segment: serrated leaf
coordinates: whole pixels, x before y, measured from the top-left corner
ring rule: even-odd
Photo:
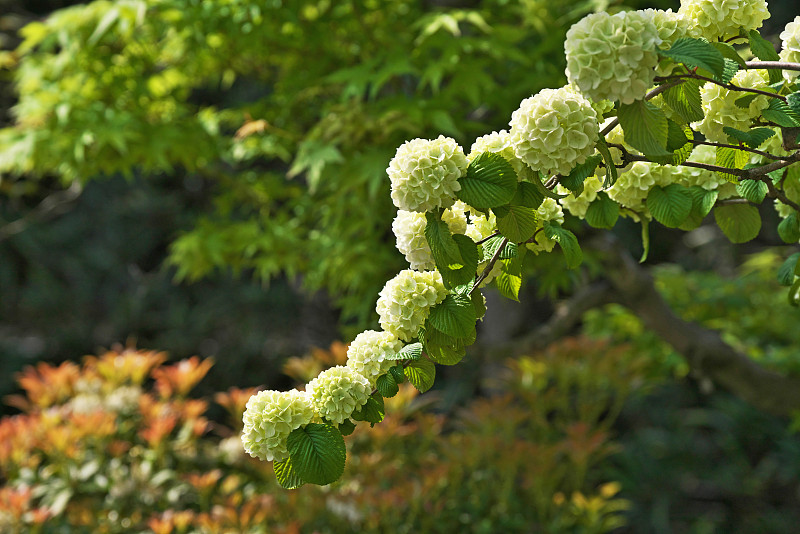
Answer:
[[[380,375],[376,381],[376,390],[384,397],[389,398],[393,397],[398,393],[399,389],[398,385],[392,374],[388,373],[386,374]]]
[[[718,77],[722,76],[724,67],[724,58],[721,52],[718,50],[707,41],[688,37],[683,37],[676,40],[668,50],[658,50],[658,53],[663,56],[668,57],[679,63],[683,63],[689,67],[698,67],[706,70]]]
[[[543,180],[546,178],[539,171],[539,179],[534,178],[529,182],[520,182],[523,183],[527,183],[531,185],[536,189],[537,193],[544,197],[551,198],[557,200],[564,198],[569,194],[561,195],[552,190],[545,187]],[[528,205],[526,204],[516,204],[519,205]]]
[[[455,346],[441,345],[435,344],[426,347],[426,353],[431,360],[436,363],[449,366],[458,364],[462,361],[466,354],[466,350],[464,346],[459,345]]]
[[[479,320],[485,316],[487,310],[483,296],[479,290],[474,290],[476,291],[472,292],[470,297],[473,304],[473,308],[475,309],[476,318]]]
[[[278,483],[285,489],[295,489],[304,485],[306,481],[302,479],[293,467],[291,458],[286,458],[283,460],[273,463],[273,467]]]
[[[796,267],[800,258],[800,253],[794,253],[787,258],[778,269],[777,274],[777,279],[780,285],[787,286],[791,286],[794,281]]]
[[[770,128],[755,128],[747,132],[740,131],[731,127],[726,126],[722,129],[727,135],[737,141],[745,144],[751,148],[756,149],[768,139],[775,135],[775,131]]]
[[[738,98],[733,102],[736,106],[744,109],[748,108],[754,99],[760,95],[754,94],[749,94]]]
[[[715,78],[722,83],[727,84],[731,81],[738,71],[740,67],[738,63],[732,60],[726,58],[724,61],[724,65],[723,72],[721,76]]]
[[[608,147],[604,138],[600,138],[597,143],[596,148],[603,158],[606,170],[606,177],[603,184],[603,188],[606,189],[612,186],[616,181],[618,177],[618,172]]]
[[[800,239],[800,221],[796,212],[792,211],[789,216],[782,220],[777,229],[780,237],[785,243],[797,243]]]
[[[780,57],[774,48],[773,44],[763,38],[757,30],[750,30],[748,34],[749,35],[750,47],[751,53],[763,61],[780,61]]]
[[[498,235],[483,243],[483,253],[481,262],[490,260],[505,241],[504,249],[500,252],[499,259],[509,259],[517,256],[518,245],[509,241],[503,235]]]
[[[585,218],[586,222],[592,227],[609,229],[613,228],[617,221],[619,216],[619,204],[609,198],[605,192],[599,191],[596,198],[589,206],[586,211]]]
[[[440,270],[444,269],[457,268],[463,267],[464,263],[459,248],[452,235],[447,224],[443,221],[433,211],[426,213],[426,225],[424,233],[432,253],[435,263]]]
[[[513,198],[517,187],[517,177],[510,163],[504,158],[498,154],[486,152],[476,157],[469,165],[465,174],[459,181],[462,189],[456,193],[460,200],[477,209],[487,209],[506,204]]]
[[[743,169],[749,160],[749,153],[745,151],[733,148],[725,147],[716,147],[716,165],[731,169]],[[734,183],[738,183],[738,176],[730,173],[716,171],[719,176],[728,181]]]
[[[742,179],[736,186],[737,193],[742,197],[755,204],[760,204],[764,199],[768,191],[768,187],[765,182],[758,180]]]
[[[676,228],[681,225],[689,215],[692,207],[692,198],[687,188],[677,184],[671,184],[665,187],[655,186],[650,190],[646,200],[646,206],[656,220],[665,226],[672,228]]]
[[[779,126],[789,128],[796,127],[800,127],[800,117],[784,102],[775,98],[770,98],[768,107],[761,112],[763,118]]]
[[[397,354],[388,354],[383,357],[387,360],[397,361],[406,360],[415,360],[420,358],[422,354],[423,348],[421,343],[418,342],[404,346]]]
[[[535,183],[527,182],[520,182],[517,187],[517,191],[509,204],[524,206],[531,208],[536,209],[541,205],[544,200],[546,195],[541,191],[542,189],[547,190],[539,180],[539,188]]]
[[[299,477],[309,483],[320,485],[327,485],[340,478],[344,470],[346,455],[345,443],[341,433],[334,426],[327,424],[310,423],[292,431],[287,438],[287,448],[289,452],[293,469]]]
[[[426,359],[414,360],[404,369],[405,375],[409,381],[420,393],[424,393],[431,388],[435,380],[435,365],[430,361]]]
[[[404,367],[401,363],[390,368],[389,372],[393,377],[397,384],[401,384],[404,383],[406,379],[404,371]]]
[[[338,425],[338,429],[343,436],[348,436],[352,434],[356,427],[355,423],[349,419],[345,419],[342,423]]]
[[[655,156],[650,159],[655,162],[664,165],[679,165],[688,159],[694,148],[694,144],[689,140],[695,138],[690,127],[683,127],[671,119],[668,119],[668,127],[667,150],[671,154],[664,156]]]
[[[437,267],[442,277],[445,288],[449,289],[472,282],[474,279],[479,260],[479,256],[478,247],[474,241],[465,235],[456,234],[451,237],[456,244],[461,257],[461,264],[454,266],[441,266],[437,264]]]
[[[522,277],[518,274],[513,272],[512,261],[510,260],[501,261],[501,271],[495,279],[496,286],[501,295],[512,300],[519,302],[519,293],[522,283]]]
[[[501,217],[498,213],[497,224],[497,228],[510,242],[519,243],[523,242],[529,239],[537,229],[537,223],[536,210],[523,206],[513,206],[508,206],[508,211]]]
[[[717,224],[729,240],[733,243],[743,243],[754,239],[760,231],[761,227],[761,220],[759,212],[754,206],[747,204],[729,204],[714,208],[714,216]]]
[[[722,56],[735,62],[742,68],[746,68],[746,62],[739,54],[730,44],[722,42],[714,42],[710,44],[719,51],[722,55]]]
[[[558,224],[547,221],[543,225],[544,232],[547,237],[556,241],[560,246],[564,254],[565,260],[568,268],[575,268],[581,264],[583,257],[581,248],[575,235],[571,232],[563,228]]]
[[[688,190],[692,198],[692,208],[688,218],[678,227],[682,230],[689,231],[699,227],[702,223],[705,217],[712,209],[718,197],[718,191],[714,190],[708,191],[699,186],[690,186]]]
[[[800,116],[800,91],[787,95],[787,105],[793,113]]]
[[[643,100],[639,100],[629,104],[621,104],[618,113],[618,118],[624,133],[624,141],[647,156],[663,156],[672,154],[666,150],[668,134],[668,125],[667,118],[661,109]]]
[[[704,116],[702,109],[700,92],[701,80],[689,79],[682,83],[667,90],[662,93],[662,97],[669,107],[674,111],[687,123],[703,120]]]
[[[381,422],[384,418],[385,412],[384,400],[380,392],[372,394],[367,400],[367,402],[351,415],[352,419],[359,421],[364,421],[369,422],[371,426]]]
[[[428,320],[433,327],[446,334],[458,338],[467,337],[475,328],[476,319],[474,308],[470,299],[462,296],[454,295],[447,295],[442,302],[431,308]]]
[[[593,175],[598,165],[604,158],[600,155],[594,155],[587,158],[585,162],[574,167],[567,176],[561,178],[560,184],[579,196],[583,190],[583,183],[587,177]]]

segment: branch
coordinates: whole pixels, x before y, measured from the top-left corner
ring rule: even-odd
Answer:
[[[656,77],[654,81],[665,81],[679,79],[685,79],[690,78],[697,79],[715,84],[732,91],[747,92],[779,99],[786,102],[786,97],[775,93],[752,88],[741,87],[728,83],[724,83],[709,77],[700,75],[695,72],[690,72],[686,74],[680,74],[663,77]]]
[[[746,69],[776,69],[787,70],[800,71],[800,64],[796,63],[776,61],[746,61]]]
[[[80,182],[74,181],[67,190],[55,193],[46,197],[34,208],[22,217],[0,227],[0,242],[1,242],[25,230],[31,222],[38,220],[43,221],[64,213],[70,204],[80,196],[82,189]]]
[[[766,152],[748,147],[744,145],[734,145],[722,143],[717,143],[708,141],[690,140],[694,145],[706,145],[710,146],[728,148],[750,152],[761,156],[769,159],[776,160],[783,159],[782,157],[773,155]]]
[[[762,410],[781,415],[787,415],[800,408],[800,381],[762,367],[745,355],[723,341],[719,332],[707,328],[694,322],[684,320],[676,315],[656,289],[651,276],[641,268],[613,236],[606,235],[598,248],[604,252],[602,260],[609,280],[621,303],[638,315],[645,325],[685,357],[693,372],[707,378]]]

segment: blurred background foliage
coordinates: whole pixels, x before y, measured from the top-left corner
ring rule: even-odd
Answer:
[[[798,439],[784,420],[765,415],[689,374],[683,360],[623,308],[611,305],[588,313],[577,336],[515,361],[470,361],[441,373],[435,392],[418,398],[409,390],[387,403],[388,420],[347,439],[351,452],[343,482],[334,487],[278,491],[270,465],[252,461],[240,452],[237,424],[251,386],[288,389],[342,359],[344,345],[331,343],[374,325],[373,308],[378,289],[404,265],[389,228],[394,216],[384,170],[396,147],[408,138],[451,135],[468,148],[475,137],[503,128],[522,97],[564,84],[563,34],[586,12],[624,7],[604,0],[333,1],[171,0],[0,0],[0,378],[0,395],[12,394],[0,426],[0,530],[24,532],[351,532],[355,525],[364,532],[526,532],[790,532],[799,522]],[[746,247],[732,248],[707,228],[687,236],[653,226],[651,260],[659,288],[680,315],[723,331],[726,341],[780,372],[798,373],[798,310],[786,307],[773,274],[788,250],[768,231]],[[537,256],[522,306],[489,301],[500,320],[484,322],[482,336],[490,340],[548,318],[554,299],[599,269],[588,252],[586,269],[567,273],[558,254]],[[774,37],[797,10],[792,2],[769,2],[773,16],[763,34]],[[634,249],[640,232],[622,220],[614,232]],[[677,2],[626,2],[626,7],[677,7]],[[169,351],[158,354],[134,350],[135,345]],[[131,347],[101,351],[127,339]],[[90,352],[102,355],[71,364]]]

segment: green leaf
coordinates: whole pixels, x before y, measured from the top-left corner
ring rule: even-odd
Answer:
[[[348,436],[352,434],[356,427],[355,423],[349,419],[345,419],[342,423],[338,425],[338,429],[343,436]]]
[[[691,186],[688,190],[692,198],[692,208],[688,218],[678,228],[687,231],[692,230],[700,226],[705,218],[713,207],[718,197],[718,191],[714,190],[708,191],[699,186]]]
[[[496,286],[501,295],[512,300],[519,302],[519,293],[522,283],[522,276],[518,273],[514,273],[513,260],[503,260],[501,263],[501,272],[495,279]]]
[[[800,117],[784,102],[775,98],[769,99],[769,106],[761,112],[763,118],[779,126],[788,128],[795,127],[800,127]]]
[[[742,169],[749,162],[749,153],[743,150],[726,147],[717,147],[716,152],[716,165],[731,169]],[[717,171],[717,175],[730,182],[738,184],[739,176],[729,173]]]
[[[442,344],[431,344],[426,346],[426,353],[433,362],[444,365],[456,365],[462,361],[466,354],[466,350],[464,346],[460,345],[451,346]]]
[[[481,262],[491,260],[491,259],[500,247],[505,242],[503,249],[499,255],[499,259],[510,259],[516,256],[518,248],[517,244],[509,241],[503,235],[498,235],[483,243],[483,253]]]
[[[598,165],[604,158],[600,155],[594,155],[587,158],[585,162],[574,167],[569,174],[560,180],[560,184],[567,188],[578,196],[583,192],[583,183],[589,176],[593,175]]]
[[[458,198],[469,205],[477,209],[487,209],[506,204],[513,198],[517,188],[517,177],[510,163],[504,158],[498,154],[487,152],[476,157],[470,164],[465,175],[459,181],[461,188],[457,193]]]
[[[668,50],[658,50],[659,54],[672,59],[677,62],[682,63],[690,67],[698,67],[706,70],[718,77],[722,76],[724,68],[724,58],[721,52],[707,41],[688,37],[683,37],[676,40]]]
[[[710,44],[719,51],[722,55],[724,57],[735,62],[742,68],[746,68],[746,62],[739,54],[730,44],[722,42],[715,42]]]
[[[655,156],[650,159],[655,162],[665,165],[679,165],[688,159],[694,148],[694,144],[689,141],[694,137],[691,127],[683,127],[671,119],[668,119],[668,127],[667,150],[670,154],[663,156]]]
[[[650,244],[649,233],[649,221],[647,218],[641,217],[641,235],[643,248],[643,252],[640,258],[640,263],[644,263],[648,257]]]
[[[291,458],[286,458],[283,460],[273,463],[273,467],[278,483],[285,489],[295,489],[304,485],[306,481],[302,479],[293,467]]]
[[[754,206],[747,204],[729,204],[714,208],[714,216],[718,226],[732,243],[743,243],[754,239],[758,234],[761,228],[761,220],[759,212]]]
[[[724,63],[723,75],[715,78],[722,83],[726,84],[730,83],[733,78],[739,70],[739,66],[738,62],[725,58]]]
[[[510,205],[508,209],[507,213],[501,217],[498,213],[497,226],[498,230],[513,243],[520,243],[525,241],[531,237],[537,228],[537,223],[536,210],[523,206]]]
[[[543,226],[545,235],[549,238],[554,240],[559,243],[564,254],[565,260],[568,268],[575,268],[581,264],[583,257],[581,249],[576,236],[571,232],[563,228],[556,223],[546,221]]]
[[[476,319],[482,319],[486,313],[487,310],[484,299],[482,295],[479,290],[474,290],[476,291],[472,292],[470,297],[473,304],[473,308],[475,309]]]
[[[426,220],[425,235],[432,253],[435,263],[440,269],[461,268],[464,264],[459,248],[450,232],[449,228],[446,223],[439,218],[436,213],[428,212],[426,215]]]
[[[768,187],[765,182],[758,180],[742,179],[736,187],[737,193],[742,197],[755,204],[760,204],[764,199],[768,191]]]
[[[398,385],[392,374],[388,373],[386,374],[380,375],[376,381],[376,389],[383,397],[390,398],[394,396],[398,393],[399,389]]]
[[[784,242],[792,244],[800,241],[800,221],[798,218],[797,212],[793,211],[789,216],[780,222],[777,229],[780,237]]]
[[[796,307],[800,304],[800,278],[792,284],[787,296],[789,304]]]
[[[744,109],[748,108],[754,99],[760,95],[754,94],[748,94],[737,99],[733,102],[736,106]]]
[[[651,189],[646,200],[646,206],[656,220],[665,226],[672,228],[676,228],[682,224],[685,219],[689,216],[692,206],[692,197],[687,188],[677,184],[671,184],[665,187],[655,186]]]
[[[320,485],[327,485],[340,478],[344,470],[346,455],[345,443],[341,433],[333,425],[310,423],[292,431],[287,438],[287,448],[290,455],[292,468],[299,477],[309,483]]]
[[[564,198],[569,194],[560,195],[544,186],[545,177],[539,172],[539,179],[534,178],[529,182],[521,182],[531,184],[536,190],[539,195],[557,200]],[[528,206],[528,203],[522,203],[516,205],[521,205]],[[498,212],[494,212],[499,216],[500,216]]]
[[[359,421],[364,421],[369,422],[371,427],[380,422],[384,419],[385,413],[384,401],[380,392],[376,392],[369,397],[366,403],[351,415],[352,419]]]
[[[405,382],[406,379],[404,371],[404,367],[401,363],[390,368],[389,372],[393,377],[397,384],[401,384]]]
[[[668,135],[668,125],[667,118],[659,108],[641,99],[631,104],[621,104],[618,113],[618,118],[624,133],[624,141],[647,156],[662,156],[672,154],[666,150]]]
[[[465,235],[456,234],[452,236],[453,240],[456,244],[461,255],[462,260],[462,264],[453,268],[449,267],[436,266],[442,276],[444,286],[449,289],[472,282],[474,280],[479,260],[479,256],[478,247],[474,241]]]
[[[775,131],[773,129],[764,127],[760,128],[755,128],[747,132],[740,131],[731,127],[726,126],[723,127],[723,131],[734,140],[745,144],[751,148],[756,149],[763,144],[766,140],[775,135]]]
[[[791,286],[794,281],[796,267],[800,258],[800,252],[791,255],[785,260],[778,270],[777,275],[777,279],[780,285],[787,286]]]
[[[414,360],[404,369],[405,375],[409,381],[420,393],[424,393],[432,387],[435,379],[435,365],[430,361],[426,359]]]
[[[787,105],[794,114],[800,115],[800,91],[787,95]]]
[[[600,138],[596,146],[597,150],[602,155],[606,170],[606,177],[604,181],[603,188],[610,188],[616,181],[618,177],[618,172],[608,147],[604,138]]]
[[[409,360],[419,360],[422,354],[423,348],[421,343],[418,342],[404,346],[397,354],[389,354],[385,355],[385,359],[394,361]]]
[[[536,209],[542,204],[546,195],[542,190],[548,191],[539,180],[538,183],[538,188],[535,183],[527,182],[521,182],[518,184],[517,191],[509,204],[523,206]]]
[[[667,90],[662,93],[662,97],[669,107],[674,111],[687,123],[698,121],[704,119],[704,114],[702,110],[700,91],[701,81],[694,79],[688,79],[682,83]]]
[[[774,48],[773,44],[763,38],[757,30],[750,30],[749,32],[750,46],[751,52],[757,57],[763,61],[780,61],[780,57]]]
[[[605,192],[599,191],[596,198],[588,207],[585,216],[586,221],[591,227],[609,229],[613,228],[616,223],[619,216],[619,204],[609,198]]]
[[[476,319],[475,310],[470,299],[466,297],[457,295],[447,295],[442,302],[431,308],[428,320],[432,326],[444,333],[457,338],[468,337],[473,330],[474,332]]]

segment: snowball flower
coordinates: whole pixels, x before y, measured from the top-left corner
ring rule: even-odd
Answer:
[[[425,214],[423,213],[399,210],[392,224],[392,229],[396,239],[396,247],[403,254],[413,270],[431,270],[435,268],[435,263],[428,243],[425,234],[427,223]],[[442,216],[443,221],[447,224],[451,234],[464,234],[467,224],[465,211],[466,205],[461,202],[457,202],[449,209],[445,210]]]
[[[765,19],[770,17],[766,0],[681,0],[681,5],[678,13],[690,23],[689,34],[694,37],[703,37],[710,41],[725,40],[739,35],[741,27],[746,32],[759,28]]]
[[[688,187],[693,186],[699,186],[706,190],[714,190],[718,188],[727,181],[720,177],[716,172],[700,168],[690,167],[681,167],[679,173],[675,176],[680,184]],[[693,162],[716,165],[716,147],[707,145],[699,145],[694,148],[689,160]]]
[[[584,162],[586,158],[594,152],[594,148],[599,136],[599,127],[597,114],[590,102],[568,85],[558,89],[545,89],[521,102],[520,107],[512,113],[510,137],[516,156],[531,168],[549,174],[567,174],[576,165]]]
[[[462,148],[451,138],[440,136],[436,140],[416,139],[408,141],[399,147],[387,170],[391,183],[391,197],[396,207],[406,211],[425,212],[440,207],[448,207],[453,204],[456,192],[460,190],[458,179],[462,176],[468,164]]]
[[[416,336],[419,328],[427,318],[430,308],[444,300],[447,292],[444,287],[440,273],[436,271],[429,271],[419,272],[411,270],[404,270],[392,279],[388,281],[381,291],[376,307],[382,329],[391,333],[403,341],[409,341]]]
[[[306,391],[319,415],[331,422],[338,425],[351,416],[351,414],[366,403],[371,393],[371,385],[368,379],[350,367],[344,366],[336,366],[322,372],[306,386]]]
[[[471,209],[470,214],[470,221],[466,229],[465,234],[476,242],[483,240],[493,234],[496,230],[496,217],[494,213],[490,211],[488,217],[482,213]]]
[[[782,49],[780,53],[780,57],[781,61],[796,63],[800,62],[800,16],[797,16],[793,21],[788,23],[784,30],[780,35],[782,42]],[[800,74],[800,72],[796,71],[784,70],[783,74],[786,79],[791,82]]]
[[[487,152],[499,154],[507,160],[512,166],[519,180],[530,180],[534,175],[532,169],[516,156],[512,143],[510,135],[506,130],[500,130],[477,138],[473,144],[467,158],[470,162],[476,158],[480,154]]]
[[[752,99],[747,107],[743,108],[736,105],[736,100],[748,94],[738,91],[732,91],[718,85],[709,82],[700,88],[702,109],[705,115],[703,120],[692,125],[711,141],[719,143],[728,143],[728,137],[722,129],[727,126],[744,131],[750,130],[753,119],[757,118],[768,105],[768,96],[759,95]],[[768,76],[765,70],[740,70],[733,78],[731,83],[737,86],[749,88],[762,89],[768,85]]]
[[[403,348],[403,343],[392,334],[388,332],[378,332],[371,329],[361,333],[350,343],[347,353],[347,366],[368,379],[372,383],[381,375],[398,362],[391,360],[385,360],[386,356],[398,353]]]
[[[572,26],[567,33],[565,44],[568,80],[578,88],[585,96],[594,101],[605,99],[629,104],[644,97],[645,93],[653,84],[658,57],[656,48],[661,42],[658,30],[653,21],[652,15],[639,11],[611,14],[603,12],[588,15]]]
[[[541,228],[545,221],[563,224],[564,218],[562,207],[552,198],[545,198],[541,205],[537,210],[537,218],[538,224]],[[526,245],[528,249],[538,254],[540,252],[551,252],[556,244],[555,240],[549,238],[542,232],[538,232],[535,237],[535,241]]]
[[[307,393],[294,390],[283,392],[269,390],[257,393],[248,400],[243,417],[244,427],[242,437],[242,441],[245,451],[252,456],[265,460],[281,461],[289,456],[286,446],[286,439],[292,431],[311,422],[315,415],[314,409],[310,398]]]
[[[560,194],[568,194],[570,195],[559,200],[560,204],[574,216],[580,218],[584,218],[589,205],[596,199],[598,192],[603,188],[603,178],[595,174],[586,179],[583,184],[584,188],[583,192],[577,197],[571,191],[559,184],[556,191]],[[606,171],[602,170],[603,174]]]
[[[652,187],[656,185],[665,186],[673,183],[676,171],[674,167],[660,165],[653,163],[636,161],[625,171],[619,173],[618,178],[614,185],[607,190],[609,197],[623,206],[636,211],[646,212],[645,201]]]

